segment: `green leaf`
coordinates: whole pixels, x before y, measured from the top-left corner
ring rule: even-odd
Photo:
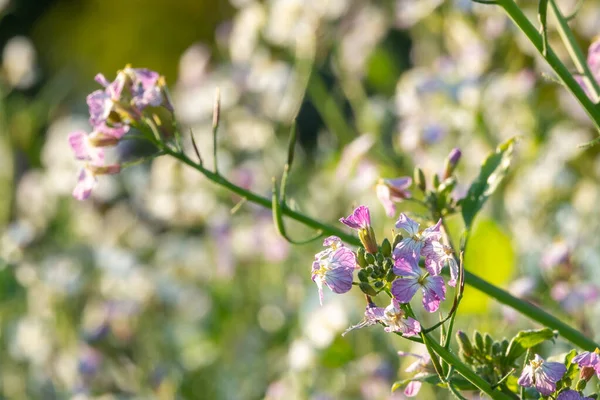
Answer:
[[[511,341],[506,353],[506,359],[508,364],[512,364],[519,357],[528,349],[533,347],[547,340],[553,339],[556,335],[556,332],[549,328],[545,328],[538,330],[528,330],[519,332]]]
[[[576,381],[575,380],[578,375],[579,369],[577,365],[578,364],[572,363],[573,358],[577,355],[577,351],[574,349],[568,353],[566,354],[564,363],[567,368],[567,372],[565,374],[562,379],[568,378],[572,381]]]
[[[499,145],[494,152],[489,155],[483,163],[479,175],[472,183],[465,198],[461,199],[462,217],[468,230],[470,228],[477,214],[481,209],[490,195],[494,192],[507,173],[514,145],[516,139],[512,138],[507,141]]]

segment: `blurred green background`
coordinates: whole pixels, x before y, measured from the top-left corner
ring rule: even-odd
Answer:
[[[592,127],[568,93],[552,81],[547,67],[499,9],[465,1],[253,0],[212,1],[4,0],[0,23],[1,73],[0,103],[0,398],[13,399],[373,399],[404,398],[401,392],[390,394],[391,383],[411,376],[403,370],[414,360],[397,356],[397,351],[424,352],[372,326],[341,338],[342,331],[361,320],[365,302],[360,293],[336,296],[328,292],[321,308],[309,268],[320,243],[291,247],[273,229],[271,214],[215,187],[196,172],[163,157],[125,170],[119,176],[102,177],[92,199],[79,203],[70,197],[79,170],[66,141],[69,131],[89,128],[85,96],[99,87],[92,79],[100,71],[110,79],[126,64],[150,68],[166,75],[181,124],[193,130],[206,165],[211,165],[210,127],[214,88],[221,88],[222,106],[219,152],[222,171],[235,182],[268,197],[272,176],[281,176],[290,124],[297,111],[300,142],[288,189],[294,208],[333,224],[359,204],[369,204],[379,239],[390,234],[395,220],[386,217],[373,189],[378,179],[410,175],[416,164],[430,177],[443,169],[444,158],[454,146],[463,149],[456,197],[463,196],[486,153],[511,136],[521,137],[512,171],[477,223],[465,258],[475,273],[551,310],[592,336],[598,337],[598,274],[592,274],[600,258],[599,150],[576,147],[595,136]],[[456,325],[462,330],[490,331],[496,339],[535,325],[468,287]],[[584,49],[597,33],[600,6],[587,2],[572,24]],[[418,398],[446,398],[447,393],[423,386]],[[313,233],[289,221],[290,234],[301,239]],[[449,221],[456,241],[463,230],[458,217]],[[419,207],[401,203],[399,209],[421,218]],[[566,60],[558,36],[551,29],[550,40]],[[426,315],[423,324],[434,324],[436,316]]]

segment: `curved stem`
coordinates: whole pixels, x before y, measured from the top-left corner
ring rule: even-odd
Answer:
[[[558,31],[565,46],[577,70],[577,72],[581,74],[585,84],[591,94],[593,99],[597,102],[600,97],[600,85],[596,80],[590,69],[585,56],[579,46],[571,29],[570,28],[566,19],[560,10],[555,0],[550,0],[550,4],[554,14],[558,22]]]
[[[552,49],[548,47],[546,55],[543,54],[544,46],[542,36],[531,22],[513,0],[498,0],[496,3],[502,7],[513,21],[546,60],[562,82],[575,97],[584,109],[598,130],[600,131],[600,111],[588,97],[567,68]]]
[[[564,338],[580,348],[591,351],[600,346],[575,329],[531,303],[515,297],[465,269],[465,283],[525,315],[549,328],[557,330]],[[213,182],[228,189],[249,201],[270,209],[273,205],[271,200],[238,186],[190,159],[183,153],[177,152],[166,146],[162,150],[167,154],[176,158],[187,165],[197,170]],[[281,209],[282,214],[307,226],[323,232],[323,236],[330,235],[338,236],[343,241],[354,246],[360,246],[361,244],[358,238],[339,229],[323,223],[291,209],[284,205]]]

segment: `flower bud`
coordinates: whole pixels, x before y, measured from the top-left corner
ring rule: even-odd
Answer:
[[[433,186],[436,190],[440,184],[440,178],[438,174],[434,174],[433,179]]]
[[[359,287],[363,293],[367,294],[368,295],[375,296],[377,295],[377,291],[371,286],[368,283],[362,282],[359,285]]]
[[[390,269],[387,274],[386,276],[386,280],[387,282],[391,282],[395,280],[396,276],[392,269]]]
[[[381,245],[381,253],[386,257],[390,257],[392,249],[391,244],[387,238],[384,238]]]
[[[484,349],[486,354],[491,354],[492,351],[493,341],[492,337],[487,333],[485,333],[484,338],[484,345],[485,345]]]
[[[360,270],[357,275],[358,275],[358,277],[359,281],[364,282],[368,282],[368,276],[366,271],[364,270]]]
[[[105,175],[116,174],[120,172],[121,168],[122,167],[118,164],[111,164],[113,165],[100,166],[90,165],[89,164],[87,168],[95,175]]]
[[[475,344],[475,346],[480,352],[484,352],[485,348],[484,341],[482,335],[477,331],[475,331],[473,335]]]
[[[587,384],[587,380],[584,380],[582,379],[577,382],[576,389],[578,391],[583,391],[585,388]],[[589,368],[593,370],[593,368],[591,367],[586,367],[583,369]]]
[[[444,170],[443,179],[446,179],[452,175],[457,166],[462,154],[459,148],[454,148],[450,153],[446,161]]]
[[[365,259],[368,265],[372,265],[375,264],[375,259],[374,255],[370,253],[366,253],[365,255]]]
[[[365,251],[362,247],[358,249],[357,254],[357,262],[360,267],[363,268],[367,267],[368,264],[365,258]]]
[[[383,287],[384,285],[385,284],[381,281],[378,281],[374,283],[375,288],[379,289]]]
[[[416,185],[422,192],[426,192],[426,183],[425,176],[422,170],[418,167],[414,168],[413,178]]]
[[[399,243],[403,240],[403,238],[402,234],[399,233],[395,235],[393,243],[392,248],[395,249]]]

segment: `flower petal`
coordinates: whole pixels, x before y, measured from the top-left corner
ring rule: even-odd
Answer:
[[[420,225],[415,221],[410,218],[405,214],[401,213],[395,225],[397,229],[398,228],[403,229],[408,232],[410,236],[414,236],[414,235],[418,234],[419,228]]]
[[[409,382],[404,391],[404,395],[408,397],[415,397],[419,392],[422,385],[423,384],[419,381],[413,381]]]
[[[399,303],[409,303],[414,296],[420,286],[417,278],[403,278],[399,279],[396,279],[392,284],[391,292],[395,298]]]

